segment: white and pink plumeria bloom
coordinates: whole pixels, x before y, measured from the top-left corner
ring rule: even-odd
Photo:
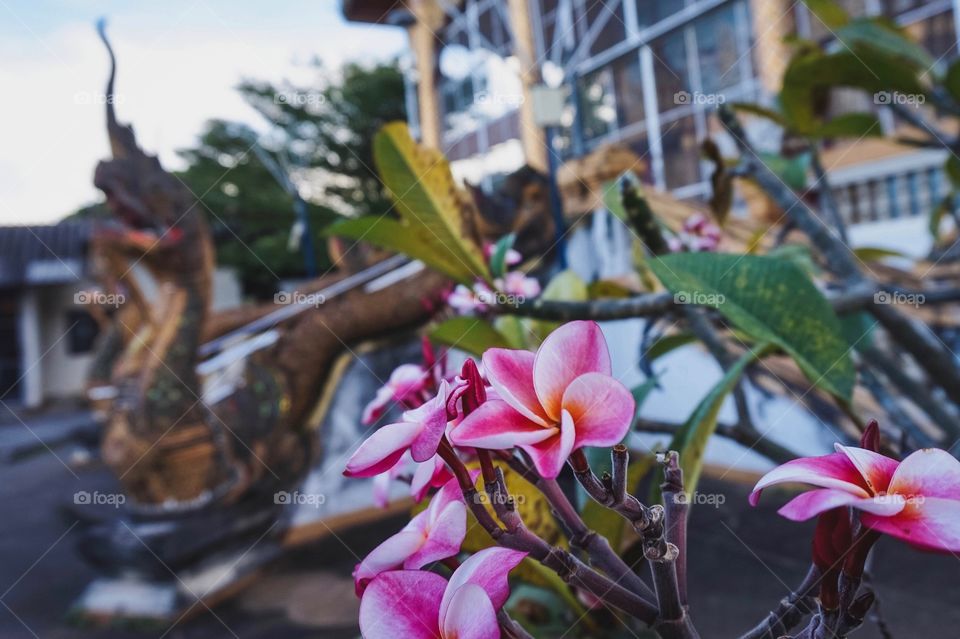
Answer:
[[[866,527],[892,536],[924,549],[960,552],[960,462],[947,452],[937,449],[925,449],[914,452],[901,462],[869,450],[836,444],[837,452],[826,456],[796,459],[779,466],[760,479],[750,497],[751,504],[756,504],[764,488],[781,483],[803,483],[818,487],[796,497],[779,510],[781,515],[795,521],[805,520],[837,507],[852,507],[860,511],[860,520]]]
[[[571,452],[585,446],[610,446],[620,443],[629,429],[634,415],[635,401],[629,390],[611,376],[611,359],[602,333],[596,322],[574,321],[559,327],[545,339],[536,354],[525,350],[489,349],[483,355],[484,370],[499,399],[488,400],[451,429],[448,436],[455,445],[486,449],[509,449],[515,446],[527,451],[542,477],[553,478],[558,475]]]
[[[526,553],[494,546],[474,554],[455,570],[449,581],[432,572],[404,570],[381,573],[368,584],[361,601],[359,619],[362,636],[366,639],[497,639],[501,636],[496,614],[509,597],[508,573],[525,558]]]
[[[427,372],[422,366],[415,364],[403,364],[395,369],[391,374],[387,382],[377,392],[374,398],[365,407],[362,414],[362,423],[368,425],[376,421],[393,402],[408,405],[412,402],[414,406],[419,404],[430,380]]]
[[[422,463],[418,463],[414,461],[408,449],[391,469],[374,477],[373,482],[373,493],[375,504],[384,509],[389,505],[390,489],[392,482],[402,477],[409,478],[409,491],[414,500],[419,503],[431,488],[440,488],[453,476],[439,455],[435,455],[430,459]]]
[[[355,588],[358,596],[362,594],[368,582],[383,572],[401,567],[410,570],[416,570],[430,563],[457,555],[466,533],[467,514],[461,491],[456,479],[451,479],[435,495],[426,509],[412,518],[410,522],[399,532],[386,540],[371,552],[359,563],[354,571]]]
[[[372,477],[387,471],[394,467],[408,449],[413,460],[420,463],[430,460],[435,456],[441,439],[447,426],[448,420],[446,407],[450,384],[443,380],[436,396],[418,408],[404,412],[401,421],[381,427],[363,442],[347,463],[344,475],[351,477]]]

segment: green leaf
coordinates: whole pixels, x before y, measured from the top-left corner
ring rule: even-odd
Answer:
[[[943,85],[956,103],[960,104],[960,60],[955,60],[948,68],[943,80]]]
[[[960,160],[955,155],[951,154],[947,159],[945,166],[945,171],[953,187],[956,188],[960,187]]]
[[[846,314],[840,318],[841,326],[845,340],[851,348],[862,349],[868,346],[872,343],[873,330],[878,322],[868,313],[864,311]]]
[[[866,246],[853,249],[854,254],[860,261],[867,262],[877,261],[888,257],[905,258],[910,257],[900,251],[882,247],[874,247]]]
[[[456,265],[454,270],[444,272],[462,283],[470,285],[477,279],[483,279],[489,283],[491,279],[481,248],[466,236],[465,204],[458,198],[458,189],[452,177],[448,163],[439,152],[419,146],[414,142],[405,123],[393,122],[384,126],[374,139],[374,157],[382,180],[391,194],[403,223],[412,230],[419,240],[442,254],[441,263]]]
[[[543,290],[540,299],[558,301],[586,301],[590,299],[587,285],[573,270],[567,269],[555,275]],[[541,341],[562,323],[539,320],[529,322],[530,329],[537,337]]]
[[[854,138],[879,137],[883,135],[883,130],[879,120],[875,115],[867,113],[849,113],[833,118],[819,127],[816,137],[824,139],[837,138]]]
[[[914,41],[895,24],[877,18],[860,18],[850,22],[835,32],[839,41],[859,54],[865,48],[874,49],[897,59],[910,63],[923,72],[933,68],[936,62],[924,48]]]
[[[643,383],[635,387],[631,390],[635,403],[635,410],[634,421],[638,418],[641,412],[642,406],[649,395],[656,387],[659,381],[659,376],[653,375],[646,379]]]
[[[474,280],[459,259],[428,230],[421,227],[411,227],[391,218],[369,216],[344,220],[334,223],[325,234],[367,242],[389,250],[398,252],[420,260],[432,268],[468,286],[473,284]]]
[[[761,357],[771,348],[771,344],[763,344],[755,349],[745,352],[725,373],[721,379],[699,403],[683,425],[676,433],[668,449],[679,452],[680,467],[683,471],[684,489],[688,496],[695,492],[702,470],[704,456],[707,443],[716,430],[718,416],[724,400],[734,388],[748,365]],[[660,489],[658,481],[652,487],[655,502],[659,501]]]
[[[666,354],[676,349],[697,341],[696,336],[690,333],[683,332],[667,335],[662,337],[652,344],[646,353],[646,356],[651,362]]]
[[[457,348],[476,356],[481,356],[488,348],[511,348],[512,344],[506,337],[486,321],[473,317],[458,317],[444,321],[433,329],[430,333],[430,340]]]
[[[812,157],[809,152],[804,152],[793,157],[787,158],[778,154],[768,153],[760,153],[759,156],[762,162],[786,184],[795,191],[802,191],[806,188],[808,172]]]
[[[834,0],[802,0],[808,9],[814,14],[815,19],[819,19],[826,26],[831,29],[836,29],[848,23],[850,19],[849,14]]]
[[[510,233],[499,240],[495,245],[491,254],[490,265],[491,273],[494,278],[501,278],[506,272],[506,260],[507,254],[512,247],[516,239],[516,233]]]
[[[493,325],[496,330],[501,333],[513,349],[527,349],[531,346],[528,342],[528,330],[522,319],[516,316],[510,315],[499,315],[494,320]]]
[[[735,326],[761,342],[770,342],[779,346],[791,356],[814,384],[845,400],[850,400],[855,380],[855,369],[837,317],[828,301],[801,269],[790,261],[767,256],[702,253],[679,253],[650,260],[650,266],[667,289],[691,302],[716,308]]]
[[[602,199],[605,207],[614,215],[621,220],[626,220],[626,213],[623,206],[622,197],[620,187],[620,179],[607,181],[602,186]]]
[[[791,261],[812,277],[817,276],[821,270],[816,263],[811,252],[810,247],[802,244],[791,244],[793,243],[779,246],[765,254],[770,257],[774,257]]]
[[[624,285],[614,280],[605,279],[592,282],[587,286],[589,299],[608,299],[612,298],[619,299],[631,297],[634,293]]]
[[[818,114],[822,105],[833,89],[840,87],[860,89],[874,95],[875,100],[879,92],[897,92],[907,95],[926,95],[926,89],[918,79],[916,71],[912,66],[899,59],[879,50],[860,47],[856,52],[846,50],[828,55],[815,51],[796,56],[792,59],[785,72],[780,97],[781,108],[792,129],[801,135],[816,136],[822,124]]]

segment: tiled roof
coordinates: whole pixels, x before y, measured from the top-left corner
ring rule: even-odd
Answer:
[[[86,254],[93,224],[87,221],[72,221],[53,225],[31,226],[12,226],[0,227],[0,288],[16,287],[26,285],[53,284],[74,281],[83,276],[86,265]]]

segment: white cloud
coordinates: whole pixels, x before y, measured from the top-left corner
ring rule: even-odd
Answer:
[[[142,9],[112,19],[109,30],[118,57],[117,108],[120,121],[133,123],[142,147],[158,154],[166,167],[180,167],[174,150],[191,145],[207,118],[226,118],[257,124],[259,119],[232,88],[244,77],[309,82],[314,72],[305,64],[316,55],[331,69],[348,60],[383,60],[403,49],[406,38],[400,29],[346,27],[328,7],[304,18],[274,16],[262,25],[250,24],[250,18],[233,22],[223,14],[231,5],[213,7],[205,2],[143,3]],[[91,183],[96,161],[108,155],[102,94],[108,70],[107,56],[90,22],[75,20],[43,30],[17,15],[0,30],[0,224],[42,223],[55,221],[78,206],[100,198]]]

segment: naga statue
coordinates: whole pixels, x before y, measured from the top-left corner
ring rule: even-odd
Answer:
[[[352,251],[336,245],[345,268],[312,281],[291,297],[295,304],[251,307],[215,314],[210,311],[215,250],[197,198],[186,185],[138,146],[132,127],[118,123],[113,102],[116,60],[102,23],[99,30],[111,61],[106,103],[106,123],[112,158],[98,164],[93,182],[104,194],[112,217],[91,242],[107,280],[129,292],[131,299],[111,317],[89,381],[95,403],[105,411],[101,449],[102,459],[117,478],[127,499],[120,519],[89,522],[80,544],[81,552],[107,574],[136,573],[169,578],[169,569],[188,567],[212,553],[273,533],[285,505],[275,495],[298,488],[324,457],[324,434],[318,432],[322,400],[337,383],[337,360],[370,340],[402,335],[429,321],[452,286],[447,277],[410,260],[369,249]],[[530,250],[550,247],[553,229],[531,214],[509,215],[485,205],[468,207],[473,227],[464,233],[520,232]],[[526,176],[526,197],[547,216],[545,186]],[[134,268],[150,280],[156,293],[148,303],[133,273]],[[498,236],[473,237],[490,243]],[[459,191],[459,200],[470,201],[469,194]]]

